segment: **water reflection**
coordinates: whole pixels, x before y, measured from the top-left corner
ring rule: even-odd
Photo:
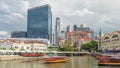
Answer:
[[[68,68],[79,68],[77,67],[82,68],[95,68],[93,67],[98,68],[98,67],[93,66],[95,65],[94,62],[96,62],[93,58],[89,57],[71,57],[70,59],[70,63],[69,61],[67,65],[68,65]]]
[[[24,60],[19,63],[36,63],[40,61],[41,60],[36,59],[38,60],[34,59],[35,60]]]
[[[56,63],[52,64],[47,64],[46,63],[45,68],[49,68],[47,67],[52,68],[64,68],[65,67],[65,63]]]
[[[97,66],[97,60],[92,57],[68,57],[68,62],[64,63],[60,63],[46,64],[42,62],[39,58],[34,58],[30,59],[32,58],[25,60],[17,60],[13,61],[15,60],[7,61],[0,61],[0,68],[120,68],[120,67],[106,66]]]

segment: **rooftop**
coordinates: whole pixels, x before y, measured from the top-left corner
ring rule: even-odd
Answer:
[[[30,8],[27,10],[32,10],[44,7],[50,7],[51,8],[49,4],[44,4],[46,5],[43,5],[35,7]]]

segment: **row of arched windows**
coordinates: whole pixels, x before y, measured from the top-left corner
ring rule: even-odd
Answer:
[[[105,36],[103,39],[105,40],[113,38],[119,38],[120,36],[116,34],[115,33],[112,37],[110,36]]]

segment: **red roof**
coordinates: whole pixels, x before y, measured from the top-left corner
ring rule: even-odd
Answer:
[[[109,36],[112,36],[110,35],[112,34],[108,33]]]
[[[58,40],[65,40],[61,37],[58,37]]]
[[[115,31],[119,33],[120,33],[119,29],[118,31]]]
[[[84,39],[82,40],[86,41],[95,40],[92,38],[80,38],[80,37],[77,39]]]
[[[34,43],[43,44],[47,44],[41,41],[24,41],[25,44],[30,44]]]
[[[91,32],[83,31],[73,31],[71,32],[67,32],[67,35],[79,34],[89,34]]]

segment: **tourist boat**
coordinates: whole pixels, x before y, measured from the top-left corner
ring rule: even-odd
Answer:
[[[93,56],[97,59],[106,58],[112,57],[112,55],[106,54],[97,54]]]
[[[65,56],[54,56],[50,57],[44,57],[43,60],[44,63],[55,63],[66,62],[67,60]]]
[[[26,54],[21,54],[21,56],[26,57],[37,57],[44,56],[44,54],[42,53],[38,54],[28,53],[24,53]]]
[[[66,60],[68,59],[64,56],[47,56],[42,58],[44,63],[60,63],[68,61]]]
[[[102,65],[107,66],[120,66],[120,57],[108,57],[106,58],[102,58],[98,60],[98,65],[101,65],[104,66]]]

